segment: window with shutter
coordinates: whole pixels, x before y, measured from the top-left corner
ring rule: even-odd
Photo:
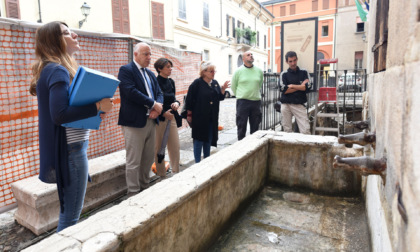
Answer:
[[[329,9],[329,0],[323,0],[323,8],[324,10]]]
[[[355,69],[359,69],[362,68],[363,62],[363,51],[358,51],[356,52],[355,53]]]
[[[186,7],[185,0],[178,0],[178,16],[179,18],[187,20],[186,19]]]
[[[285,16],[286,14],[286,7],[285,6],[281,6],[280,9],[280,16]]]
[[[204,2],[203,5],[203,26],[207,28],[209,28],[209,7],[208,3]]]
[[[257,47],[259,47],[259,31],[257,31],[257,36],[256,40],[257,44]]]
[[[328,36],[329,32],[328,33],[329,29],[328,25],[322,25],[322,37],[324,37]]]
[[[152,2],[152,20],[153,34],[153,38],[157,39],[161,39],[164,40],[165,38],[164,16],[164,4],[160,3]]]
[[[19,0],[6,0],[5,4],[6,8],[6,13],[8,18],[11,18],[20,19],[20,13],[19,4]]]
[[[226,36],[229,36],[229,29],[230,25],[229,22],[230,18],[229,15],[226,15]]]
[[[295,15],[296,13],[296,4],[292,4],[291,6],[290,4],[290,15]]]
[[[119,33],[130,34],[129,12],[129,5],[128,0],[112,0],[113,25],[113,32],[115,33]]]
[[[312,11],[318,11],[318,0],[313,0],[312,3]]]
[[[235,18],[232,18],[232,29],[233,37],[235,38],[236,37],[235,22]]]
[[[375,35],[375,44],[372,48],[372,52],[374,53],[374,73],[386,70],[387,36],[388,38],[388,20],[389,0],[383,0],[381,1],[377,1],[377,6],[376,10],[377,10],[376,20]]]
[[[264,35],[264,49],[266,49],[267,41],[267,37],[268,36]]]

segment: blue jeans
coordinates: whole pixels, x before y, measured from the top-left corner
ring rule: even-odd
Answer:
[[[204,158],[208,158],[206,157],[210,156],[210,149],[213,136],[212,122],[209,125],[209,137],[208,141],[202,141],[194,139],[193,142],[193,151],[194,153],[195,163],[199,163],[201,160],[201,153],[203,149],[203,152]]]
[[[58,232],[77,223],[79,219],[83,206],[84,198],[85,196],[88,178],[88,161],[87,154],[88,140],[69,144],[67,145],[68,151],[68,165],[70,176],[70,186],[63,188],[63,201],[64,211],[59,213],[59,220],[57,230]]]

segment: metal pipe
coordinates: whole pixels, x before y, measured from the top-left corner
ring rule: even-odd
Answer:
[[[334,157],[333,166],[335,168],[341,168],[345,170],[359,172],[362,176],[375,175],[380,175],[383,180],[384,185],[386,181],[386,169],[387,167],[386,162],[386,158],[384,157],[380,159],[376,159],[369,157],[365,156],[361,157],[353,157],[343,158],[337,155]]]
[[[41,23],[42,23],[41,8],[40,0],[38,0],[38,4],[39,14],[39,20],[36,22]]]
[[[348,128],[356,128],[360,130],[369,129],[370,127],[370,119],[363,121],[354,121],[346,122],[345,127]]]
[[[339,135],[338,139],[338,143],[347,145],[345,146],[348,147],[352,147],[353,144],[357,144],[362,145],[373,144],[371,145],[375,146],[376,138],[376,134],[374,133],[369,133],[361,132],[359,133],[352,134],[346,135]]]
[[[224,36],[223,35],[223,31],[222,33],[223,29],[223,26],[222,22],[223,24],[222,20],[223,22],[222,13],[222,0],[220,0],[220,28],[221,26],[220,31],[220,37]]]

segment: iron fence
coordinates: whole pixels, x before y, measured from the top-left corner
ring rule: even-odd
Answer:
[[[339,105],[343,114],[347,113],[346,108],[351,109],[353,112],[361,106],[362,98],[362,93],[367,89],[367,78],[366,69],[353,69],[349,70],[321,70],[318,80],[318,87],[337,87]],[[269,73],[265,72],[263,84],[261,89],[262,101],[262,123],[259,125],[261,130],[275,129],[281,123],[281,114],[274,109],[274,105],[279,99],[281,95],[278,83],[279,83],[280,73]],[[312,91],[307,93],[307,108],[311,108],[317,101],[318,91]],[[343,123],[344,125],[344,117],[343,115]]]
[[[261,130],[275,129],[276,125],[280,125],[280,113],[275,110],[274,107],[275,102],[279,100],[280,96],[280,90],[278,85],[279,75],[278,73],[268,73],[264,72],[264,79],[263,84],[261,88],[261,94],[262,98],[261,99],[262,121],[260,125]]]

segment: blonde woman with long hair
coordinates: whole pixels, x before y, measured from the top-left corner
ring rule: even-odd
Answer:
[[[33,76],[29,90],[32,95],[37,96],[38,103],[40,168],[39,179],[46,183],[56,183],[60,202],[60,212],[57,232],[77,223],[82,209],[88,178],[88,168],[87,151],[89,135],[89,129],[64,128],[61,124],[96,116],[99,111],[106,112],[110,111],[114,105],[112,99],[106,98],[98,102],[79,107],[69,106],[68,89],[78,67],[73,55],[81,49],[77,40],[78,35],[70,30],[64,22],[51,22],[37,29],[35,50],[36,60],[32,68]]]

